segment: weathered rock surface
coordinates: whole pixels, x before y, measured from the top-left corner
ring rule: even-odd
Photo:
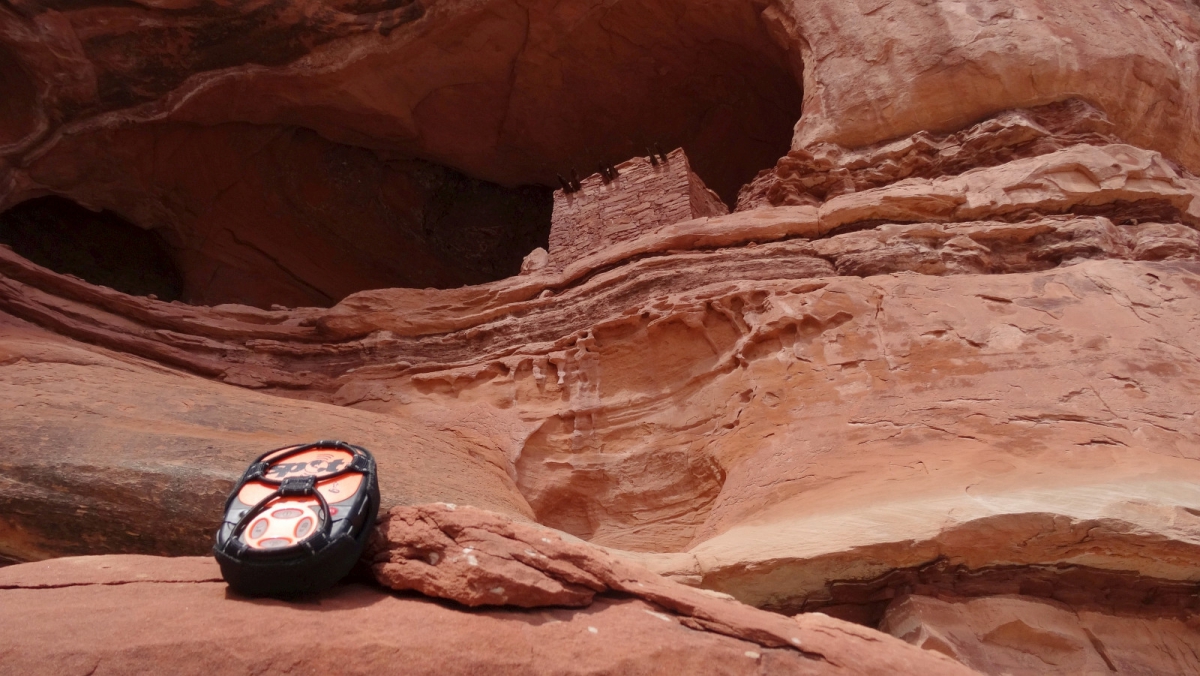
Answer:
[[[946,654],[984,673],[1033,674],[1090,674],[1123,673],[1175,675],[1200,673],[1200,657],[1196,653],[1200,640],[1200,623],[1172,618],[1140,617],[1136,615],[1109,615],[1087,610],[1076,610],[1062,604],[1012,596],[950,601],[913,595],[896,601],[889,609],[880,628],[919,646]]]
[[[555,166],[620,160],[653,141],[717,149],[704,163],[764,167],[779,155],[762,137],[790,128],[798,116],[799,82],[803,83],[804,115],[794,137],[797,149],[823,141],[856,148],[923,130],[954,131],[1004,109],[1049,104],[1071,94],[1091,100],[1113,116],[1117,132],[1135,144],[1178,152],[1178,160],[1197,170],[1196,116],[1200,87],[1196,70],[1197,9],[1183,0],[1154,0],[1132,8],[1117,0],[1048,12],[1030,0],[980,7],[906,0],[863,7],[836,2],[692,2],[641,0],[610,9],[579,3],[473,3],[444,0],[436,3],[338,4],[312,8],[300,1],[266,8],[207,8],[151,5],[54,11],[23,2],[4,12],[7,80],[15,94],[2,139],[15,150],[42,147],[58,133],[166,118],[209,125],[230,122],[301,125],[340,142],[406,150],[499,183],[553,182]],[[707,178],[722,193],[741,184]],[[741,134],[746,150],[722,142]],[[153,21],[154,29],[127,30]]]
[[[20,187],[7,195],[0,187],[0,205],[48,192],[65,196],[94,209],[109,209],[136,225],[161,233],[183,278],[182,300],[194,304],[242,303],[258,306],[330,306],[352,292],[382,287],[458,287],[517,274],[522,256],[547,240],[551,200],[549,190],[537,188],[504,189],[434,164],[333,143],[306,129],[238,124],[206,126],[165,123],[76,134],[57,141],[54,152],[25,165]],[[56,245],[80,247],[62,232]]]
[[[1184,0],[1149,0],[1133,4],[1118,0],[1050,8],[1034,0],[1013,0],[1001,3],[908,0],[863,3],[782,1],[765,14],[785,40],[801,37],[799,54],[792,57],[804,63],[805,112],[798,125],[792,148],[803,149],[821,142],[859,148],[924,130],[935,133],[955,132],[1003,109],[1031,107],[1077,97],[1093,102],[1110,115],[1119,136],[1134,144],[1171,153],[1175,159],[1197,171],[1200,149],[1194,129],[1200,122],[1200,72],[1194,68],[1200,48],[1200,9]]]
[[[907,178],[931,178],[962,173],[972,169],[1003,164],[1015,159],[1039,156],[1079,144],[1107,145],[1118,141],[1113,125],[1102,111],[1079,99],[1067,100],[1029,109],[1009,110],[957,132],[944,134],[921,131],[901,139],[893,139],[859,148],[847,148],[831,143],[816,143],[790,152],[777,163],[774,169],[762,172],[739,193],[738,209],[747,210],[767,205],[796,204],[818,204],[834,196],[883,186]]]
[[[380,479],[387,504],[441,500],[469,502],[521,517],[532,514],[502,466],[503,459],[449,430],[326,404],[273,397],[217,384],[137,358],[68,340],[0,313],[0,426],[6,431],[0,444],[0,555],[27,560],[63,555],[102,552],[137,552],[159,554],[202,554],[210,548],[225,498],[248,463],[261,452],[292,443],[342,437],[371,448],[380,461]]]
[[[731,197],[742,183],[785,151],[800,108],[800,89],[782,48],[772,40],[756,6],[726,0],[629,2],[610,8],[579,2],[396,2],[315,4],[299,0],[266,8],[141,5],[53,10],[25,2],[3,12],[5,53],[20,66],[9,75],[23,100],[2,138],[18,157],[55,152],[56,136],[164,120],[211,126],[226,123],[304,127],[341,143],[407,153],[447,164],[476,177],[509,185],[537,182],[552,186],[555,172],[575,166],[589,174],[598,161],[617,162],[658,141],[669,147],[686,144],[717,190]]]
[[[537,191],[506,191],[498,186],[555,185],[555,174],[621,160],[656,142],[686,146],[700,175],[730,203],[742,184],[792,146],[794,153],[778,169],[790,177],[835,155],[855,179],[836,173],[809,186],[813,197],[873,182],[899,164],[907,173],[962,168],[1106,137],[1166,153],[1184,166],[1200,172],[1200,77],[1195,68],[1200,11],[1184,0],[1152,0],[1132,9],[1115,0],[1085,9],[1046,11],[1030,0],[964,9],[958,2],[905,0],[862,7],[837,2],[628,0],[611,7],[578,2],[463,1],[312,4],[297,0],[264,7],[210,7],[188,3],[66,8],[21,1],[0,11],[0,58],[6,95],[0,117],[0,208],[46,193],[65,196],[95,209],[110,209],[141,227],[169,233],[193,302],[329,305],[353,291],[390,286],[450,287],[513,275],[525,251],[545,242]],[[1007,109],[1050,106],[1026,119],[996,118],[1008,141],[1000,146],[975,145],[979,135],[959,131]],[[961,141],[966,151],[937,158],[887,143],[914,132],[923,148]],[[1088,100],[1100,119],[1071,107],[1074,100]],[[790,187],[771,199],[804,200]],[[850,169],[851,156],[876,164]],[[884,156],[861,151],[885,143]]]
[[[919,673],[933,676],[976,673],[944,656],[916,649],[884,634],[815,614],[796,621],[775,615],[775,621],[804,640],[806,648],[764,646],[691,626],[668,608],[640,598],[603,596],[584,609],[545,608],[536,610],[494,609],[467,612],[420,597],[391,595],[373,587],[353,583],[298,602],[243,599],[229,593],[212,559],[94,556],[19,565],[0,570],[0,616],[6,627],[0,642],[5,670],[30,674],[112,674],[161,673],[164,663],[180,674],[290,673],[298,669],[344,674],[477,674],[481,673],[562,674],[669,674],[681,669],[698,674],[874,674]]]
[[[378,453],[388,505],[445,501],[459,510],[394,512],[377,572],[391,583],[472,604],[592,604],[511,630],[514,609],[467,612],[358,589],[329,596],[436,629],[458,624],[514,644],[492,652],[502,662],[554,670],[582,643],[553,634],[588,612],[626,621],[665,609],[698,627],[696,609],[734,607],[675,582],[721,591],[751,605],[826,623],[813,610],[878,626],[985,671],[1189,672],[1200,596],[1200,433],[1196,427],[1200,312],[1200,10],[1192,0],[1115,0],[1051,8],[1039,2],[662,0],[307,4],[301,0],[224,8],[181,2],[62,8],[10,1],[0,11],[0,154],[0,207],[55,194],[163,232],[192,302],[250,302],[206,307],[128,295],[43,268],[0,246],[0,424],[6,430],[0,476],[0,560],[33,559],[70,553],[192,553],[206,546],[215,504],[251,454],[294,440],[342,435]],[[563,176],[636,157],[655,144],[685,147],[696,174],[730,204],[660,216],[683,203],[683,190],[609,191],[617,236],[588,239],[588,226],[556,230],[557,247],[538,239],[527,209]],[[630,560],[669,577],[657,599],[629,600]],[[112,603],[154,604],[133,584],[85,587]],[[726,665],[697,642],[678,664]],[[776,655],[706,631],[737,654]],[[544,544],[534,522],[568,535]],[[791,620],[743,610],[772,628]]]
[[[429,596],[450,599],[468,606],[515,606],[529,608],[549,606],[588,606],[597,594],[615,592],[647,600],[679,615],[684,625],[750,641],[769,647],[789,647],[808,655],[806,631],[798,632],[795,624],[807,625],[810,618],[801,615],[796,621],[742,604],[729,597],[693,589],[663,578],[638,565],[625,562],[592,545],[567,541],[551,529],[520,523],[494,513],[457,505],[438,504],[393,508],[381,521],[367,555],[378,581],[391,589],[419,591]],[[816,626],[824,626],[827,621],[815,620]]]
[[[265,312],[230,307],[207,310],[130,298],[41,270],[6,254],[5,308],[77,337],[172,363],[230,382],[359,408],[451,433],[449,445],[469,438],[495,470],[514,484],[539,521],[607,546],[667,554],[660,569],[780,609],[834,606],[833,581],[868,580],[944,556],[973,568],[1009,563],[1135,570],[1155,581],[1194,581],[1192,517],[1195,441],[1189,428],[1186,390],[1197,366],[1189,349],[1198,284],[1192,262],[1193,231],[1178,223],[1117,226],[1105,217],[887,226],[814,240],[792,239],[753,247],[677,252],[679,242],[714,241],[729,244],[806,232],[820,237],[823,207],[789,207],[684,224],[597,256],[561,273],[531,274],[489,286],[442,292],[384,291],[361,294],[331,311]],[[1106,551],[1084,554],[1072,542],[1102,522]],[[1140,252],[1184,259],[1165,263],[1120,262]],[[838,271],[868,275],[916,269],[920,276],[831,277]],[[1045,547],[1008,550],[1036,533],[1048,534]],[[947,280],[942,273],[1037,271],[1005,276],[967,274]],[[1153,542],[1163,559],[1133,555]],[[984,527],[1014,534],[990,539],[977,536]],[[845,503],[848,484],[867,499]],[[587,276],[636,253],[638,259]]]

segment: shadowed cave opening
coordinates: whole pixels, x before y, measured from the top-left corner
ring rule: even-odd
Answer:
[[[265,138],[270,139],[265,160],[245,161],[222,201],[193,201],[195,196],[141,183],[145,196],[127,219],[121,199],[98,196],[102,205],[114,208],[96,213],[63,196],[38,197],[21,203],[0,214],[0,239],[20,255],[44,267],[130,294],[199,305],[234,303],[262,308],[314,306],[329,307],[353,292],[379,288],[453,288],[514,276],[530,250],[548,245],[552,201],[550,191],[539,186],[504,187],[471,178],[446,167],[409,158],[381,158],[371,151],[330,142],[305,129],[230,130],[218,127],[208,137],[183,128],[183,142],[207,155],[204,161],[223,167],[247,158],[223,154],[229,146],[254,147]],[[186,177],[202,165],[174,169]],[[176,178],[163,173],[159,180],[166,184]],[[136,138],[129,145],[135,155],[139,150]]]
[[[109,287],[128,294],[142,296],[153,295],[164,301],[179,300],[183,290],[183,280],[163,237],[157,232],[140,228],[114,213],[107,211],[93,212],[65,198],[50,196],[26,201],[0,214],[0,244],[8,245],[19,255],[41,266],[60,273],[74,275],[92,284]]]
[[[593,6],[567,22],[550,23],[558,34],[516,57],[513,90],[503,109],[497,144],[503,163],[478,162],[485,176],[506,184],[515,179],[558,188],[555,174],[577,169],[582,177],[596,172],[597,163],[620,163],[660,144],[665,149],[684,148],[693,171],[732,208],[739,190],[790,150],[795,125],[803,113],[803,67],[798,52],[780,45],[789,44],[764,3],[712,2],[698,3],[693,0],[618,0]],[[477,112],[466,117],[476,122],[484,121]],[[531,30],[547,31],[534,20]]]
[[[685,149],[694,172],[730,206],[741,187],[788,152],[803,98],[800,57],[780,46],[759,3],[620,0],[561,16],[554,12],[485,15],[468,33],[498,50],[446,54],[468,85],[408,81],[427,64],[419,59],[401,69],[393,59],[366,54],[373,67],[346,72],[344,86],[372,102],[366,117],[354,97],[276,109],[277,102],[246,98],[257,122],[245,123],[237,101],[213,107],[203,125],[172,120],[132,126],[61,148],[62,156],[44,160],[45,176],[83,176],[72,184],[39,183],[46,190],[121,214],[136,226],[162,233],[183,283],[177,299],[196,305],[236,303],[258,307],[332,306],[354,292],[384,288],[452,288],[495,281],[518,274],[522,259],[535,247],[547,247],[557,175],[591,175],[600,163],[619,163],[656,146]],[[139,72],[154,65],[154,54],[138,52],[128,74],[109,73],[109,89],[135,89]],[[375,91],[405,92],[414,89],[413,99],[372,99]],[[242,61],[257,62],[252,46],[229,43]],[[163,63],[186,73],[199,65],[168,60]],[[443,38],[463,38],[455,24]],[[88,49],[114,49],[113,44],[89,44]]]

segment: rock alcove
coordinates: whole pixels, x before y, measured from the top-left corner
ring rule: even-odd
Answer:
[[[183,290],[182,278],[170,254],[168,244],[158,233],[140,228],[110,212],[94,213],[68,200],[58,197],[43,197],[24,202],[0,215],[0,244],[8,245],[18,254],[34,263],[61,273],[70,274],[97,285],[106,286],[131,295],[152,296],[165,301],[179,300]]]
[[[65,91],[45,90],[6,119],[5,135],[23,139],[7,157],[24,177],[0,197],[0,207],[10,207],[36,195],[56,194],[164,234],[184,282],[180,300],[190,303],[329,307],[352,292],[378,288],[453,288],[514,276],[527,252],[546,243],[550,226],[550,193],[560,175],[591,175],[600,163],[617,163],[655,146],[686,148],[695,171],[730,205],[741,187],[787,151],[801,106],[799,61],[774,42],[759,9],[744,3],[637,0],[591,6],[498,4],[463,21],[438,22],[440,7],[415,4],[337,6],[318,16],[299,17],[267,10],[125,7],[67,13],[100,86],[68,104]],[[31,47],[9,74],[79,68]],[[54,122],[36,134],[25,130],[30,111]],[[154,31],[120,31],[116,26],[150,21]],[[30,7],[34,23],[52,20]]]

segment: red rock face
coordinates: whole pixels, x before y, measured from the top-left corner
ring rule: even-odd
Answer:
[[[1073,609],[1062,604],[1009,596],[954,602],[916,596],[896,600],[883,624],[886,630],[911,642],[948,655],[985,673],[1037,674],[1116,673],[1129,672],[1173,674],[1194,671],[1194,647],[1200,639],[1200,629],[1195,621],[1131,614],[1113,616],[1102,612]]]
[[[941,655],[922,651],[894,639],[822,616],[797,621],[756,611],[805,641],[806,650],[759,644],[760,637],[735,638],[686,623],[689,618],[648,600],[629,597],[600,597],[586,610],[547,608],[531,612],[510,608],[467,613],[420,597],[397,596],[360,584],[348,584],[298,603],[231,597],[212,559],[103,556],[74,558],[12,567],[0,572],[0,612],[8,628],[0,641],[6,666],[31,674],[59,674],[93,666],[121,673],[154,671],[169,663],[179,673],[279,673],[298,668],[349,674],[385,674],[401,663],[406,674],[470,674],[509,671],[530,674],[668,674],[682,668],[698,674],[890,674],[896,669],[935,676],[967,675],[975,672]],[[340,650],[329,648],[330,622],[338,632]]]
[[[705,5],[669,0],[656,7],[540,6],[400,3],[288,4],[220,9],[185,5],[50,9],[28,4],[0,13],[5,36],[0,45],[8,112],[0,113],[0,209],[40,195],[55,194],[166,234],[186,281],[188,303],[329,306],[355,291],[387,287],[444,288],[485,282],[516,274],[526,252],[547,242],[550,190],[556,174],[622,160],[654,143],[688,146],[701,173],[731,203],[740,185],[785,151],[800,105],[800,86],[753,10],[736,2]]]
[[[342,436],[379,456],[387,519],[371,554],[377,581],[332,592],[319,603],[363,618],[364,626],[413,626],[413,645],[362,635],[413,652],[415,669],[453,652],[455,668],[572,671],[588,653],[603,671],[634,670],[656,655],[671,670],[911,673],[962,667],[989,673],[1192,673],[1200,598],[1200,449],[1193,403],[1200,376],[1195,329],[1200,312],[1199,8],[1181,0],[1052,7],[1034,2],[767,2],[471,3],[443,2],[212,7],[184,3],[48,8],[21,3],[1,8],[0,207],[58,196],[158,233],[181,280],[180,302],[130,294],[48,268],[0,246],[0,555],[7,563],[81,554],[191,555],[206,552],[224,494],[250,457],[284,443]],[[204,610],[174,650],[196,655],[275,611],[310,632],[299,606],[231,601],[214,581],[41,585],[38,569],[17,565],[4,602],[38,611],[2,654],[150,670],[163,653],[93,641],[74,653],[55,646],[49,627],[82,616],[151,636],[159,594]],[[840,645],[822,661],[788,647],[782,626]],[[552,188],[600,163],[618,167],[616,181],[591,176],[573,198]],[[684,149],[657,170],[642,157],[653,145]],[[596,652],[578,625],[601,633],[624,632]],[[228,631],[203,616],[236,616]],[[147,610],[115,621],[118,606]],[[285,668],[246,660],[244,670]]]
[[[466,177],[444,167],[402,157],[386,158],[368,150],[332,143],[305,129],[231,124],[208,127],[158,123],[138,128],[84,133],[59,142],[49,157],[31,163],[25,171],[28,180],[93,208],[105,209],[161,235],[183,279],[182,300],[192,304],[240,303],[256,306],[329,306],[354,291],[392,286],[455,287],[516,274],[527,250],[545,242],[550,210],[549,191],[535,188],[506,189]],[[13,190],[9,200],[20,199],[21,193]]]

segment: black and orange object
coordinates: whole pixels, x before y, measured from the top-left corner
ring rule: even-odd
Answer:
[[[224,520],[217,533],[214,553],[225,579],[233,590],[246,596],[284,596],[319,591],[329,587],[348,574],[360,556],[376,519],[380,502],[375,459],[366,449],[340,441],[320,441],[309,444],[290,446],[265,453],[251,464],[226,501]]]

